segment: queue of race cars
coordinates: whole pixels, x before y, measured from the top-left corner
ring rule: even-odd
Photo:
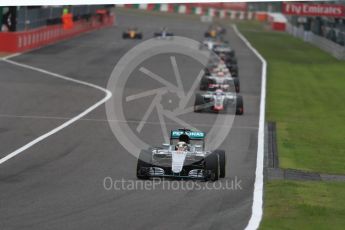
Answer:
[[[243,99],[241,95],[235,94],[240,92],[240,87],[239,72],[235,52],[224,38],[226,33],[226,29],[220,26],[210,26],[208,30],[204,33],[205,40],[200,44],[200,48],[210,50],[210,57],[207,65],[204,70],[205,74],[201,80],[200,85],[200,89],[202,92],[197,93],[195,97],[194,112],[215,112],[234,113],[237,115],[242,115],[244,111],[243,104]],[[144,34],[134,27],[123,32],[122,39],[142,39]],[[160,32],[155,32],[152,37],[166,39],[172,38],[175,35],[164,27]]]
[[[218,150],[206,151],[205,144],[206,133],[199,131],[186,129],[182,129],[172,130],[170,134],[170,143],[166,143],[159,147],[154,147],[141,151],[137,163],[137,167],[136,174],[138,179],[147,179],[155,177],[164,177],[186,179],[200,179],[206,181],[210,180],[215,181],[226,176],[226,155],[224,150]],[[242,115],[244,111],[243,106],[243,97],[239,95],[240,89],[239,72],[235,52],[224,38],[226,31],[223,27],[217,26],[211,26],[204,34],[204,40],[200,45],[200,49],[206,49],[210,51],[209,60],[204,70],[204,75],[200,82],[200,92],[195,93],[194,112],[198,113],[202,112],[231,113],[238,115]],[[123,39],[142,39],[143,35],[140,31],[134,28],[131,28],[123,33]],[[167,39],[171,38],[175,35],[164,28],[160,32],[154,33],[153,37]]]
[[[143,38],[143,34],[142,32],[137,29],[139,28],[134,27],[130,27],[125,31],[123,32],[122,37],[124,39],[141,39]],[[173,33],[168,31],[166,27],[165,27],[161,29],[161,31],[153,33],[153,37],[158,38],[170,38],[175,35]]]
[[[210,27],[208,31],[206,31],[204,35],[205,39],[200,46],[200,48],[205,48],[211,51],[209,61],[205,69],[205,74],[201,80],[200,85],[200,91],[204,91],[201,93],[197,93],[195,97],[194,112],[215,112],[234,113],[237,115],[242,115],[244,111],[243,106],[243,96],[236,94],[240,92],[240,87],[239,72],[235,52],[231,47],[228,42],[223,39],[226,32],[224,28],[218,26],[216,27]]]

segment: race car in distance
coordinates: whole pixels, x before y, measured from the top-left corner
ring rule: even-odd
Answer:
[[[155,38],[160,38],[164,39],[167,38],[171,38],[175,35],[171,32],[168,32],[167,28],[164,27],[160,32],[155,32],[154,35]]]
[[[214,92],[209,91],[203,94],[197,93],[195,99],[194,108],[194,112],[219,112],[230,113],[234,110],[235,114],[238,115],[242,115],[244,112],[243,104],[243,100],[242,96],[229,92],[225,92],[219,89]]]
[[[212,27],[211,25],[205,33],[204,32],[204,37],[209,38],[222,38],[220,37],[226,33],[226,29],[218,25],[212,25]]]
[[[124,39],[142,39],[143,37],[142,32],[138,31],[138,29],[136,28],[128,28],[127,30],[123,32],[122,37]]]
[[[214,91],[218,89],[222,89],[225,92],[234,92],[239,93],[240,91],[240,82],[238,78],[232,78],[230,74],[225,75],[222,71],[218,73],[214,73],[209,75],[204,75],[201,80],[200,85],[200,90],[205,91]]]
[[[225,151],[221,150],[207,151],[205,149],[205,133],[198,131],[192,131],[188,129],[180,129],[176,130],[172,130],[170,134],[170,143],[164,144],[160,147],[156,147],[141,151],[137,163],[137,179],[148,179],[154,177],[165,177],[185,179],[197,179],[207,181],[209,180],[214,181],[225,177],[226,173],[226,160]]]
[[[220,45],[224,42],[218,39],[214,39],[214,38],[209,37],[205,39],[201,42],[200,47],[201,49],[206,48],[210,50],[213,50],[214,47],[218,45]]]
[[[235,55],[235,51],[231,48],[229,44],[225,43],[220,43],[222,44],[216,44],[214,45],[212,50],[218,55],[222,54],[225,57],[229,58],[236,59]]]
[[[205,70],[206,70],[206,74],[219,66],[219,63],[224,64],[229,71],[231,73],[232,77],[237,77],[239,76],[239,72],[237,63],[237,59],[235,58],[230,57],[221,53],[219,55],[213,54],[211,55],[208,63]]]

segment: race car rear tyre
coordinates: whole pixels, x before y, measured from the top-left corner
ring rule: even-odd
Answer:
[[[195,97],[194,110],[194,112],[202,112],[204,103],[204,99],[202,95],[198,93],[197,93]]]
[[[143,35],[141,34],[137,34],[137,39],[142,39],[143,37]]]
[[[244,112],[243,103],[243,99],[241,95],[238,95],[236,98],[236,115],[242,115]]]
[[[136,174],[138,179],[148,179],[150,178],[148,172],[149,168],[152,167],[152,163],[151,165],[152,160],[152,156],[150,152],[148,151],[144,151],[143,149],[140,154],[137,163],[137,170]]]
[[[122,36],[123,40],[124,39],[128,38],[127,34],[125,33],[123,33]]]
[[[219,162],[218,155],[214,152],[210,154],[205,158],[205,167],[206,171],[212,172],[211,173],[209,180],[214,181],[218,180],[219,178]]]
[[[225,151],[223,150],[216,150],[215,153],[217,153],[219,161],[219,178],[224,178],[226,175],[226,158]]]

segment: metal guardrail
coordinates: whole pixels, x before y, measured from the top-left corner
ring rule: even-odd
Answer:
[[[287,24],[287,32],[295,37],[301,38],[302,39],[306,42],[312,43],[312,44],[329,53],[336,58],[341,60],[345,60],[345,47],[333,42],[326,38],[316,35],[312,32],[308,31],[305,31],[303,28],[299,27],[292,26],[291,24]]]

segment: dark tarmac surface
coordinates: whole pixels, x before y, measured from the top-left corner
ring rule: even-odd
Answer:
[[[227,151],[227,177],[221,180],[221,184],[237,179],[241,181],[241,189],[236,190],[196,189],[192,190],[178,189],[166,189],[159,185],[153,190],[106,190],[103,185],[104,178],[109,176],[115,180],[135,180],[136,158],[129,154],[115,138],[108,124],[104,105],[98,108],[82,119],[53,135],[8,161],[0,165],[0,229],[189,229],[243,229],[247,224],[251,215],[253,188],[255,178],[259,108],[261,63],[256,57],[235,34],[229,24],[227,37],[237,54],[240,72],[241,92],[244,98],[245,114],[241,116],[236,116],[232,130],[220,147]],[[35,138],[45,133],[76,115],[103,98],[104,93],[98,90],[9,64],[0,61],[0,99],[0,154],[1,158]],[[110,75],[118,60],[132,47],[141,41],[121,40],[122,31],[129,26],[136,26],[144,32],[144,38],[150,38],[154,31],[166,26],[177,35],[192,38],[200,41],[208,25],[195,20],[177,19],[121,12],[117,15],[118,26],[101,30],[24,54],[14,58],[12,60],[101,86],[106,87]],[[161,142],[160,128],[153,115],[142,130],[152,135],[146,139],[154,145]],[[211,123],[213,114],[191,114],[189,118],[196,127],[205,130]],[[126,121],[134,130],[142,116],[129,106],[127,114],[130,119]],[[153,85],[144,81],[136,86],[137,91],[150,89]],[[172,121],[167,127],[176,127]],[[187,184],[179,181],[169,183]],[[206,184],[199,183],[203,189]],[[164,68],[157,63],[157,68]]]

